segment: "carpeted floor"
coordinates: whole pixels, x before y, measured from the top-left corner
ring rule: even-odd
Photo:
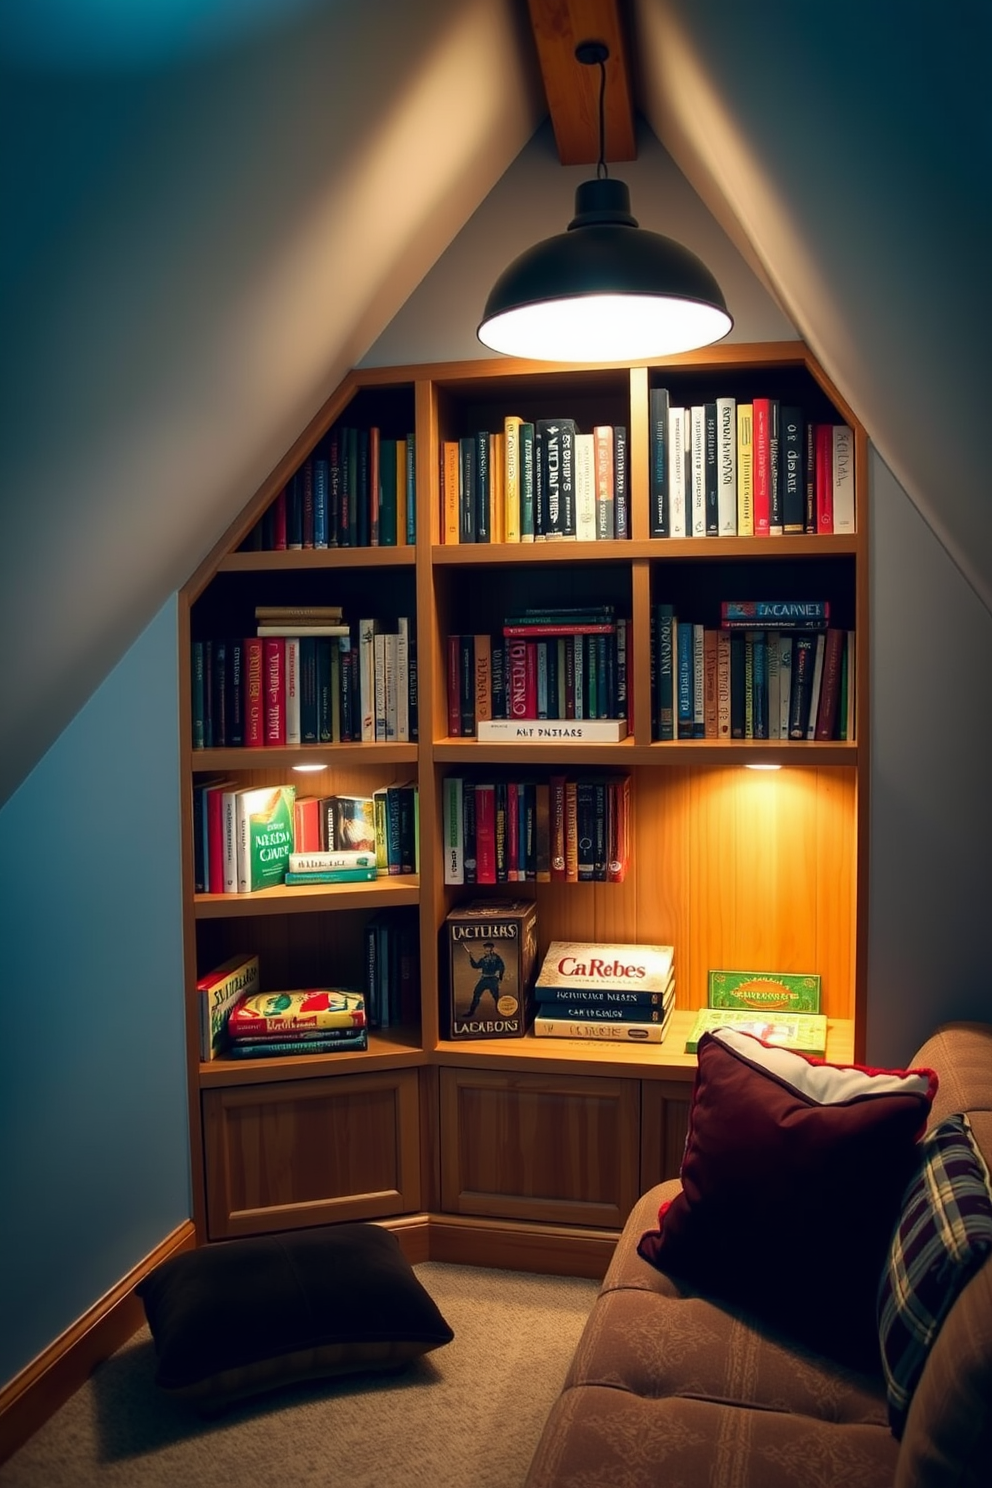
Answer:
[[[356,1379],[289,1390],[237,1407],[216,1421],[205,1422],[161,1394],[154,1385],[155,1355],[147,1328],[135,1335],[0,1471],[1,1488],[228,1488],[520,1488],[550,1406],[558,1393],[580,1333],[598,1291],[598,1282],[427,1262],[414,1268],[454,1331],[454,1340],[397,1377]]]

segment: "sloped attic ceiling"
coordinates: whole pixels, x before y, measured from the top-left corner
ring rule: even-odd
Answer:
[[[4,159],[4,322],[2,603],[8,646],[5,707],[0,712],[0,802],[14,789],[145,624],[194,568],[345,371],[360,359],[529,139],[545,111],[524,0],[167,0],[125,7],[102,0],[8,0],[0,14]],[[879,450],[984,602],[992,607],[992,516],[973,429],[979,431],[988,312],[970,290],[987,273],[990,130],[981,69],[989,50],[992,10],[981,0],[964,0],[938,24],[920,1],[632,0],[629,18],[638,107],[708,206],[766,281],[867,425]]]

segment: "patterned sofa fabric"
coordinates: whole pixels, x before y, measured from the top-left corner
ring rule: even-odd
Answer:
[[[675,1180],[645,1193],[631,1213],[533,1460],[524,1488],[815,1488],[990,1488],[992,1474],[992,1265],[986,1264],[968,1284],[941,1328],[911,1405],[902,1442],[889,1429],[883,1377],[849,1370],[764,1328],[744,1311],[710,1299],[656,1270],[636,1253],[641,1235],[656,1225],[659,1207],[680,1190]],[[937,1032],[911,1063],[935,1068],[942,1079],[930,1124],[965,1109],[986,1162],[992,1162],[992,1027],[958,1024]],[[797,1306],[816,1307],[816,1276],[803,1283],[794,1278]]]

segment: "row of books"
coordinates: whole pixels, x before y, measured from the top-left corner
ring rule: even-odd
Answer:
[[[705,740],[757,739],[807,741],[852,740],[855,736],[855,632],[829,625],[825,618],[821,629],[784,629],[722,624],[718,629],[678,619],[671,604],[663,603],[652,607],[651,657],[653,737],[657,740]]]
[[[630,535],[627,427],[601,424],[584,434],[572,418],[545,418],[532,421],[508,414],[500,431],[483,430],[442,442],[440,478],[441,503],[440,528],[442,543],[526,543],[561,540],[627,539]]]
[[[626,875],[631,837],[630,814],[631,777],[623,773],[552,773],[548,779],[492,778],[451,775],[443,780],[444,883],[450,885],[488,885],[506,882],[622,882]]]
[[[614,617],[613,606],[603,605],[587,619],[578,618],[578,612],[533,611],[507,617],[501,634],[455,634],[448,637],[446,691],[449,736],[456,737],[500,738],[510,736],[507,730],[492,726],[502,721],[552,720],[590,723],[609,720],[621,723],[623,728],[604,731],[598,736],[614,741],[625,736],[628,716],[629,622],[623,617]],[[597,737],[595,730],[587,728],[574,736],[588,738]]]
[[[659,1043],[664,1040],[675,1004],[674,947],[667,945],[612,944],[551,941],[535,982],[534,1036],[632,1043]]]
[[[418,909],[414,906],[379,910],[365,924],[365,996],[370,1028],[382,1030],[419,1021],[420,990]]]
[[[244,787],[233,779],[213,778],[193,785],[194,886],[197,893],[255,892],[281,884],[365,882],[419,871],[419,792],[415,782],[396,782],[376,790],[372,795],[299,796],[294,785]]]
[[[362,619],[355,623],[284,627],[260,624],[257,636],[192,641],[192,744],[194,749],[233,747],[249,748],[367,742],[412,742],[418,738],[417,640],[409,616],[394,620]]]
[[[676,405],[667,387],[652,387],[649,392],[649,532],[652,537],[754,536],[769,537],[807,533],[853,533],[856,529],[854,435],[849,425],[808,420],[801,408],[770,397],[753,397],[749,402],[728,397],[689,406]]]
[[[403,438],[383,437],[380,429],[335,425],[280,491],[242,543],[242,550],[316,549],[410,545],[416,543],[415,436],[411,431]]]

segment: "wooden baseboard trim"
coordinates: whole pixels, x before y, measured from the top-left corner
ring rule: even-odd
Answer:
[[[619,1238],[619,1233],[436,1214],[429,1215],[430,1259],[449,1263],[528,1271],[539,1273],[603,1279]]]
[[[425,1213],[376,1221],[396,1236],[406,1259],[412,1266],[430,1260],[430,1217]]]
[[[0,1464],[6,1461],[85,1382],[96,1366],[120,1348],[145,1321],[143,1305],[135,1293],[136,1285],[169,1256],[195,1247],[195,1233],[193,1223],[187,1220],[0,1391]]]

